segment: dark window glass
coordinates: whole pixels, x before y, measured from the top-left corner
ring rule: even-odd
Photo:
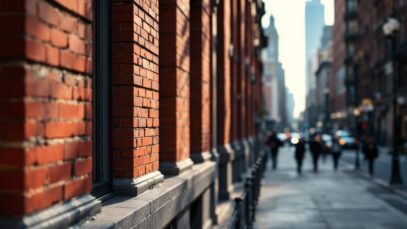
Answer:
[[[93,189],[92,194],[97,197],[101,197],[107,194],[111,191],[111,133],[110,129],[111,121],[111,63],[111,5],[110,0],[99,0],[94,2],[94,50],[93,54],[94,62],[93,93],[93,142]]]

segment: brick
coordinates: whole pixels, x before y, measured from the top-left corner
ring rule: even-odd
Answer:
[[[46,46],[41,43],[35,41],[27,40],[25,49],[26,55],[27,58],[32,60],[41,62],[45,62],[46,58]]]
[[[45,124],[45,137],[48,138],[62,138],[67,137],[84,135],[85,133],[85,123],[81,122],[49,122]]]
[[[25,169],[24,172],[24,189],[27,190],[39,188],[49,183],[49,175],[48,168],[46,167],[40,167],[42,168],[29,169]]]
[[[39,12],[39,17],[44,21],[52,25],[57,26],[59,25],[59,14],[55,8],[48,3],[44,1],[39,1],[39,8],[38,6]]]
[[[56,183],[54,182],[64,181],[70,179],[71,175],[71,167],[72,167],[70,163],[66,163],[64,164],[60,164],[50,167],[49,168],[50,183]]]
[[[67,160],[71,160],[78,157],[79,156],[90,156],[92,153],[92,146],[91,142],[75,141],[74,142],[70,142],[65,144],[64,153],[64,159]]]
[[[50,31],[49,26],[31,17],[27,17],[26,21],[25,22],[25,30],[27,34],[33,37],[46,42],[50,40]]]
[[[27,197],[25,199],[24,213],[30,213],[36,210],[45,208],[50,206],[53,204],[58,202],[62,200],[62,187],[60,186],[55,186],[53,187],[47,188],[42,191]]]
[[[58,66],[60,62],[59,63],[60,58],[60,54],[59,49],[49,46],[47,46],[46,49],[46,62],[51,65]]]
[[[78,8],[78,0],[53,0],[58,3],[67,9],[72,11],[76,13],[79,13],[77,12]]]
[[[57,28],[55,28],[50,30],[50,39],[51,43],[57,47],[62,48],[64,48],[68,46],[68,35],[64,32]]]
[[[80,118],[84,118],[84,106],[81,104],[68,104],[60,103],[58,106],[58,117],[61,118],[76,118],[76,119]]]
[[[80,176],[84,175],[89,174],[92,172],[92,161],[91,159],[88,159],[84,160],[79,160],[75,161],[74,168],[74,175],[76,176]]]
[[[74,35],[70,35],[69,38],[69,49],[74,52],[84,55],[85,53],[85,45],[84,41]]]
[[[64,15],[61,19],[60,24],[60,28],[64,31],[70,34],[77,34],[77,24],[79,23],[76,18],[69,15]]]
[[[61,59],[60,61],[62,66],[79,72],[84,72],[86,68],[86,58],[77,54],[76,54],[69,52],[64,51],[62,52],[61,53]]]
[[[87,177],[82,179],[77,179],[73,181],[66,183],[64,188],[64,192],[63,196],[65,200],[69,199],[73,197],[81,195],[91,191],[92,184],[92,180],[91,177]]]
[[[57,145],[39,146],[31,148],[27,148],[26,150],[25,157],[25,164],[28,165],[34,165],[32,164],[41,165],[61,161],[63,158],[64,146],[63,144],[59,144]]]

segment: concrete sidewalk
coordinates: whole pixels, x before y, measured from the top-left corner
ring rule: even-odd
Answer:
[[[293,157],[294,148],[284,147],[280,152],[278,171],[272,171],[269,164],[265,176],[256,217],[255,228],[277,229],[282,228],[314,229],[323,228],[342,229],[364,228],[368,229],[389,228],[402,229],[407,227],[407,199],[357,174],[343,166],[336,173],[332,169],[331,157],[324,163],[320,162],[320,173],[314,174],[311,170],[310,154],[307,154],[303,175],[297,176],[296,167]]]

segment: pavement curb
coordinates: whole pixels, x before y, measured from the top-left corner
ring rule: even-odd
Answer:
[[[407,198],[407,191],[402,190],[399,188],[397,188],[401,186],[393,186],[388,184],[388,183],[381,179],[374,177],[370,176],[367,172],[364,171],[359,169],[359,170],[354,169],[354,165],[349,162],[345,161],[346,160],[341,159],[341,162],[349,169],[350,169],[359,175],[367,179],[372,181],[377,184],[391,191],[404,197],[405,198]]]

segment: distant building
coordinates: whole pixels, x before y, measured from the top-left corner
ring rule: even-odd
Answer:
[[[320,1],[321,0],[309,0],[306,2],[305,15],[305,27],[306,39],[305,43],[306,47],[306,56],[305,56],[307,63],[306,87],[307,93],[311,89],[312,85],[313,77],[313,73],[310,68],[309,64],[311,60],[313,55],[317,52],[320,44],[320,40],[323,33],[324,19],[324,7]]]
[[[320,128],[323,131],[327,132],[330,128],[330,123],[329,121],[330,117],[329,106],[330,108],[329,97],[329,88],[328,82],[331,70],[332,56],[332,26],[325,26],[323,35],[321,39],[321,45],[319,49],[318,56],[318,68],[315,73],[316,81],[316,88],[315,92],[316,98],[316,107],[315,111],[316,127]]]
[[[287,87],[286,90],[286,99],[287,117],[287,126],[292,127],[295,121],[294,117],[294,113],[295,103],[294,96],[292,92],[291,93]]]
[[[314,120],[311,120],[312,113],[313,109],[312,108],[315,104],[315,79],[314,74],[316,70],[318,65],[317,56],[318,49],[323,32],[324,20],[324,7],[320,0],[309,0],[306,2],[305,13],[305,28],[306,38],[305,42],[306,48],[306,107],[305,121],[309,124]]]
[[[287,125],[287,111],[286,96],[285,77],[285,73],[281,63],[279,61],[279,38],[278,33],[275,26],[275,21],[273,16],[270,16],[270,20],[269,27],[265,29],[265,34],[268,38],[268,45],[267,49],[263,50],[262,57],[264,65],[263,80],[263,91],[265,98],[265,107],[268,114],[268,120],[275,124],[273,128],[283,130]]]

